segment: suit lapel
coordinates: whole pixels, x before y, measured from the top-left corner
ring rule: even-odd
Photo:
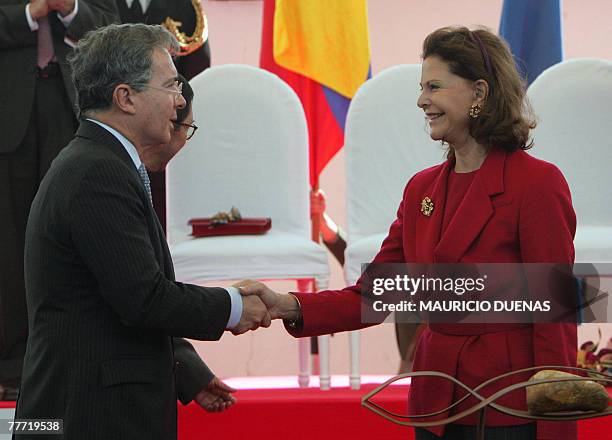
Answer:
[[[147,214],[150,219],[149,224],[149,234],[154,250],[158,264],[166,277],[171,280],[175,280],[175,276],[171,257],[163,229],[155,211],[152,205],[147,201],[146,205]]]
[[[434,250],[434,262],[459,262],[461,258],[466,252],[493,215],[494,211],[490,197],[504,192],[503,182],[504,168],[506,153],[495,148],[489,154],[476,174],[472,183],[452,219]]]
[[[419,213],[417,214],[416,229],[418,232],[416,235],[416,248],[419,254],[418,257],[419,261],[433,261],[434,256],[433,252],[440,239],[440,235],[442,226],[443,210],[446,198],[446,182],[451,169],[454,165],[454,160],[447,160],[443,165],[438,175],[423,195],[423,201],[427,196],[433,202],[433,210],[430,216],[424,215],[421,210],[421,206],[411,207],[408,209],[418,209]]]
[[[49,12],[48,16],[49,23],[51,30],[52,39],[53,43],[55,56],[57,57],[57,53],[59,48],[64,44],[64,39],[66,32],[66,28],[60,21],[56,13]]]
[[[465,196],[443,234],[439,243],[434,252],[435,260],[441,262],[458,262],[478,235],[493,214],[493,210],[489,196],[478,173],[477,173]]]

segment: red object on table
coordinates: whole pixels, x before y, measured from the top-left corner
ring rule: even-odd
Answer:
[[[243,218],[239,220],[221,224],[213,224],[211,218],[195,218],[189,220],[188,224],[192,227],[192,236],[197,237],[236,235],[258,235],[266,233],[271,227],[271,218]]]

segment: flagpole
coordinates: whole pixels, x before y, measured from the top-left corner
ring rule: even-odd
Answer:
[[[311,215],[311,237],[314,242],[318,244],[320,243],[321,222],[322,214],[318,212]],[[320,372],[318,341],[317,337],[311,337],[311,350],[313,374],[317,376]],[[311,195],[310,200],[312,201],[318,192],[319,188],[317,183],[315,183],[311,190]],[[315,279],[314,286],[315,290],[317,290],[316,281]],[[311,207],[311,213],[312,211],[312,205]]]

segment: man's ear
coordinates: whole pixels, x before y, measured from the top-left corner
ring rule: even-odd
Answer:
[[[128,85],[126,84],[118,84],[113,93],[113,103],[122,111],[129,114],[135,114],[136,112],[135,100],[134,99],[137,92]]]
[[[486,100],[488,96],[489,88],[488,82],[482,79],[479,79],[474,82],[474,104],[478,104],[483,105]]]

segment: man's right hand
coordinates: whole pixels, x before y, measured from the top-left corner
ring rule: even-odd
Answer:
[[[251,296],[242,296],[243,306],[242,314],[239,322],[231,331],[234,335],[238,335],[244,333],[249,330],[255,330],[260,327],[269,327],[271,324],[271,318],[266,306],[256,294]]]
[[[35,20],[36,20],[49,14],[49,7],[46,0],[30,0],[29,7],[30,16]]]

